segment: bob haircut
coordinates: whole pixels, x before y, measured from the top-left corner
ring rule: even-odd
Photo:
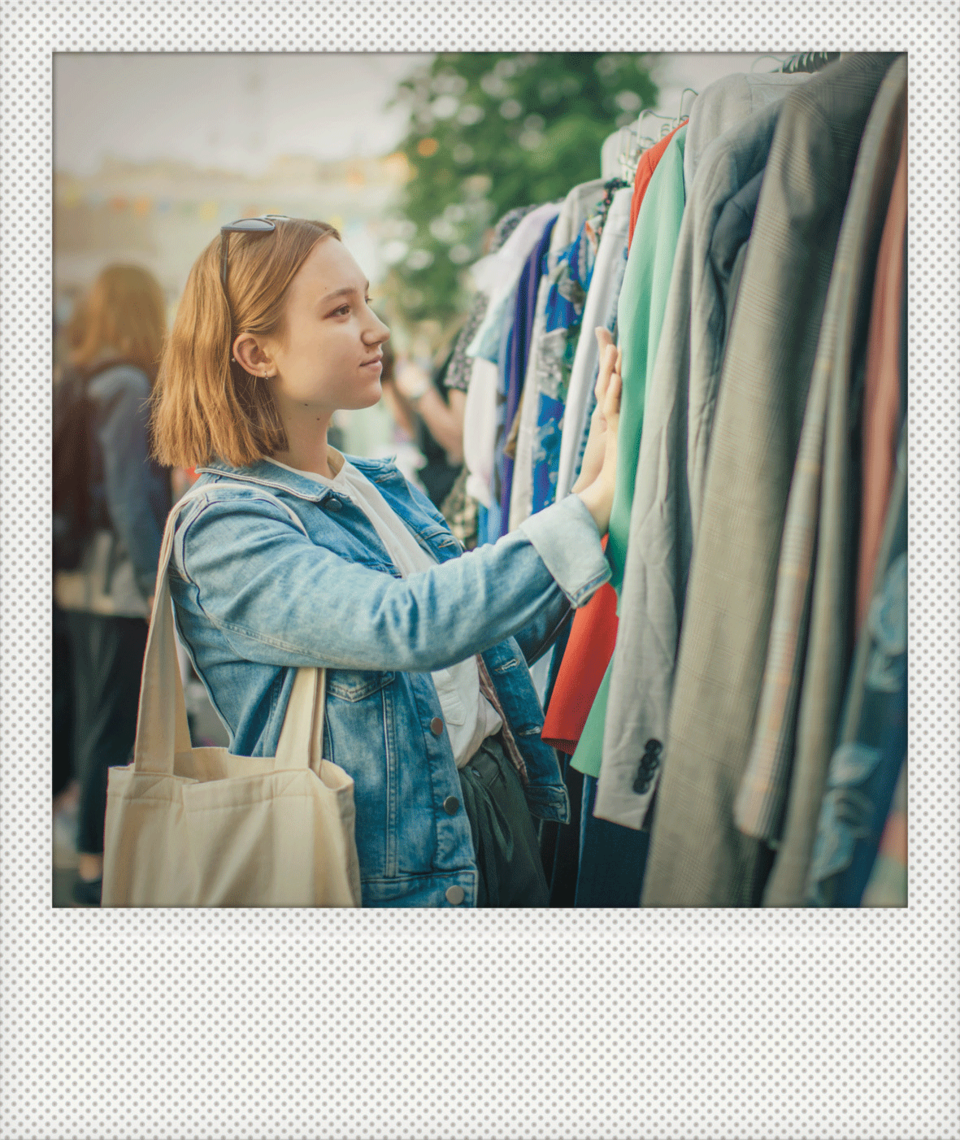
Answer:
[[[214,239],[201,253],[190,272],[160,364],[159,375],[152,397],[152,432],[155,457],[166,466],[195,467],[216,458],[236,467],[247,466],[286,448],[287,439],[268,384],[231,360],[233,342],[240,333],[282,337],[286,294],[291,281],[315,245],[325,238],[341,239],[338,230],[324,222],[299,219],[277,220],[273,231],[223,234],[223,240],[229,240],[228,297],[220,280],[220,237]]]
[[[101,271],[78,304],[68,327],[69,357],[72,364],[83,369],[105,354],[115,355],[142,368],[152,382],[155,378],[163,344],[166,322],[166,309],[163,291],[158,281],[148,270],[135,265],[113,264]]]

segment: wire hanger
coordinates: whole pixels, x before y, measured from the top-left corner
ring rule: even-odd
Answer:
[[[624,128],[622,133],[623,141],[618,158],[622,177],[629,180],[634,175],[641,150],[640,140],[638,136],[637,128],[640,120],[632,128]]]
[[[699,93],[693,88],[685,87],[681,93],[677,116],[673,118],[669,116],[658,114],[648,109],[643,110],[637,124],[637,131],[638,141],[641,147],[654,145],[658,140],[641,133],[641,129],[646,116],[663,121],[659,132],[661,139],[681,123],[684,119],[689,117],[689,110],[684,111],[684,102],[688,94],[693,95],[695,101]]]

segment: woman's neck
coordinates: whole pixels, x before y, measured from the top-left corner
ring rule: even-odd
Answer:
[[[340,469],[341,461],[339,454],[328,444],[325,426],[321,432],[305,430],[301,424],[300,430],[288,424],[287,429],[288,448],[273,455],[279,462],[298,470],[315,473],[327,478],[333,478]]]

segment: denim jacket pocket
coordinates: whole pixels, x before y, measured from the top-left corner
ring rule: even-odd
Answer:
[[[335,698],[353,703],[360,701],[372,695],[393,682],[395,675],[393,671],[381,671],[338,669],[332,669],[327,672],[327,695]]]

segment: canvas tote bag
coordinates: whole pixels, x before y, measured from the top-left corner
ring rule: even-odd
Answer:
[[[354,781],[342,768],[321,758],[327,671],[304,667],[297,671],[275,758],[241,758],[220,747],[192,748],[177,657],[167,573],[176,515],[191,496],[189,492],[172,509],[165,530],[144,664],[133,763],[109,769],[105,833],[102,906],[335,907],[361,906],[359,867],[354,831]]]

